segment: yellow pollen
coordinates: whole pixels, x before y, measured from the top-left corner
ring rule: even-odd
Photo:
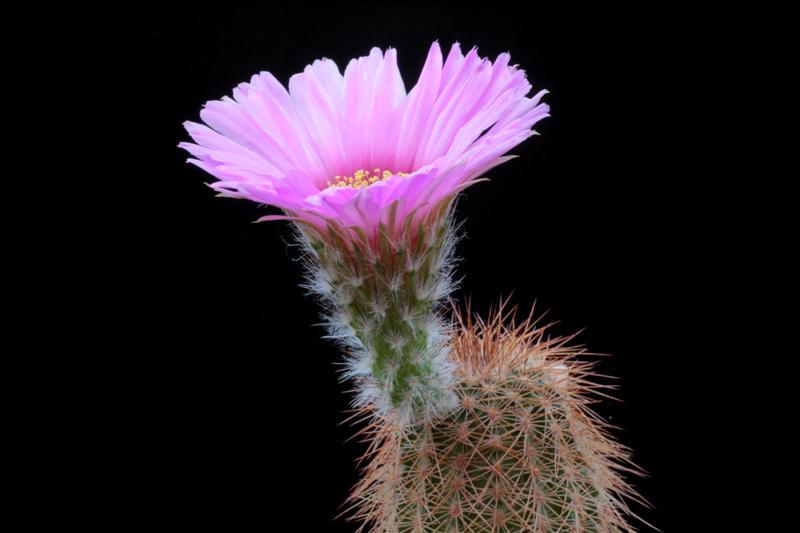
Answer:
[[[342,176],[338,175],[334,177],[333,181],[327,181],[327,186],[333,188],[348,187],[359,188],[364,188],[378,181],[385,180],[395,175],[400,176],[408,176],[409,173],[402,172],[394,173],[389,170],[383,170],[379,168],[374,168],[372,173],[366,169],[359,169],[355,171],[353,176]]]

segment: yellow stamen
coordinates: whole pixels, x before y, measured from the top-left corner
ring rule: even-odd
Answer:
[[[375,168],[372,173],[367,169],[359,169],[355,171],[353,176],[335,176],[333,181],[328,180],[326,185],[330,188],[350,187],[357,188],[364,188],[378,181],[385,180],[395,175],[400,176],[407,176],[410,174],[403,172],[393,173],[392,171]]]

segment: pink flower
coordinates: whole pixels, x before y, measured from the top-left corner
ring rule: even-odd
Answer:
[[[368,56],[351,60],[342,75],[333,60],[318,60],[290,79],[288,92],[269,72],[262,72],[233,90],[233,97],[207,103],[199,115],[207,125],[187,121],[185,127],[195,142],[178,145],[192,154],[190,161],[219,179],[210,186],[223,196],[248,199],[280,208],[291,218],[307,222],[323,230],[328,222],[340,227],[358,227],[371,235],[381,223],[402,224],[410,214],[419,219],[475,182],[486,171],[510,158],[502,155],[533,134],[532,126],[548,115],[549,107],[539,101],[546,91],[527,97],[531,88],[524,71],[509,65],[509,53],[500,54],[494,62],[479,56],[475,47],[463,56],[458,43],[453,45],[445,61],[438,43],[433,43],[417,84],[407,93],[397,66],[395,50],[373,48]],[[288,217],[266,216],[260,221]]]

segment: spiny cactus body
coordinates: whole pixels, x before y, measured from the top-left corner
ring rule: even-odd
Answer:
[[[568,339],[545,340],[545,327],[536,329],[531,319],[517,328],[504,328],[502,312],[488,324],[461,321],[454,340],[452,354],[457,364],[459,406],[447,417],[403,428],[374,424],[366,430],[372,442],[366,469],[350,500],[354,518],[365,522],[362,529],[381,533],[586,532],[601,533],[634,531],[624,520],[629,511],[623,497],[636,495],[619,475],[618,471],[639,472],[628,460],[626,449],[610,440],[606,424],[588,409],[590,392],[601,392],[602,387],[590,381],[590,366],[573,359],[581,351],[568,347]]]

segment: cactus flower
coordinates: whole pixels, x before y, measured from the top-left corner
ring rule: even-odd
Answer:
[[[422,220],[425,214],[478,179],[484,172],[507,159],[501,156],[534,133],[531,127],[548,114],[548,105],[539,102],[545,91],[528,98],[531,87],[523,71],[509,64],[509,53],[500,54],[494,62],[479,56],[475,47],[464,56],[458,44],[454,44],[445,60],[438,43],[432,44],[417,84],[407,93],[398,68],[396,50],[373,48],[368,56],[351,60],[342,74],[333,60],[320,59],[289,79],[288,92],[270,72],[261,72],[233,90],[233,97],[208,102],[199,115],[207,125],[189,122],[184,125],[194,141],[179,144],[194,157],[189,160],[218,179],[210,186],[223,196],[248,199],[279,208],[324,230],[329,220],[345,228],[357,227],[372,235],[382,222],[402,225],[411,213]],[[396,202],[396,212],[388,209]]]
[[[348,358],[344,377],[356,380],[355,406],[369,406],[401,423],[433,419],[447,414],[456,404],[453,364],[448,355],[448,332],[437,307],[454,286],[451,275],[454,234],[450,216],[453,198],[466,187],[477,182],[486,171],[510,158],[503,154],[533,134],[532,126],[548,115],[549,107],[539,101],[546,91],[527,97],[531,89],[524,71],[510,64],[510,54],[502,53],[493,61],[480,57],[474,47],[465,56],[456,43],[444,59],[439,44],[433,42],[418,81],[408,94],[398,69],[395,50],[373,48],[368,56],[351,60],[343,73],[329,58],[316,61],[289,79],[288,92],[268,71],[256,75],[233,90],[233,97],[207,103],[199,115],[206,125],[187,121],[185,127],[195,143],[180,143],[193,157],[188,160],[219,180],[210,185],[222,196],[248,199],[282,209],[285,214],[264,216],[260,220],[288,219],[296,224],[298,238],[307,251],[308,289],[324,302],[329,335],[345,347]]]

